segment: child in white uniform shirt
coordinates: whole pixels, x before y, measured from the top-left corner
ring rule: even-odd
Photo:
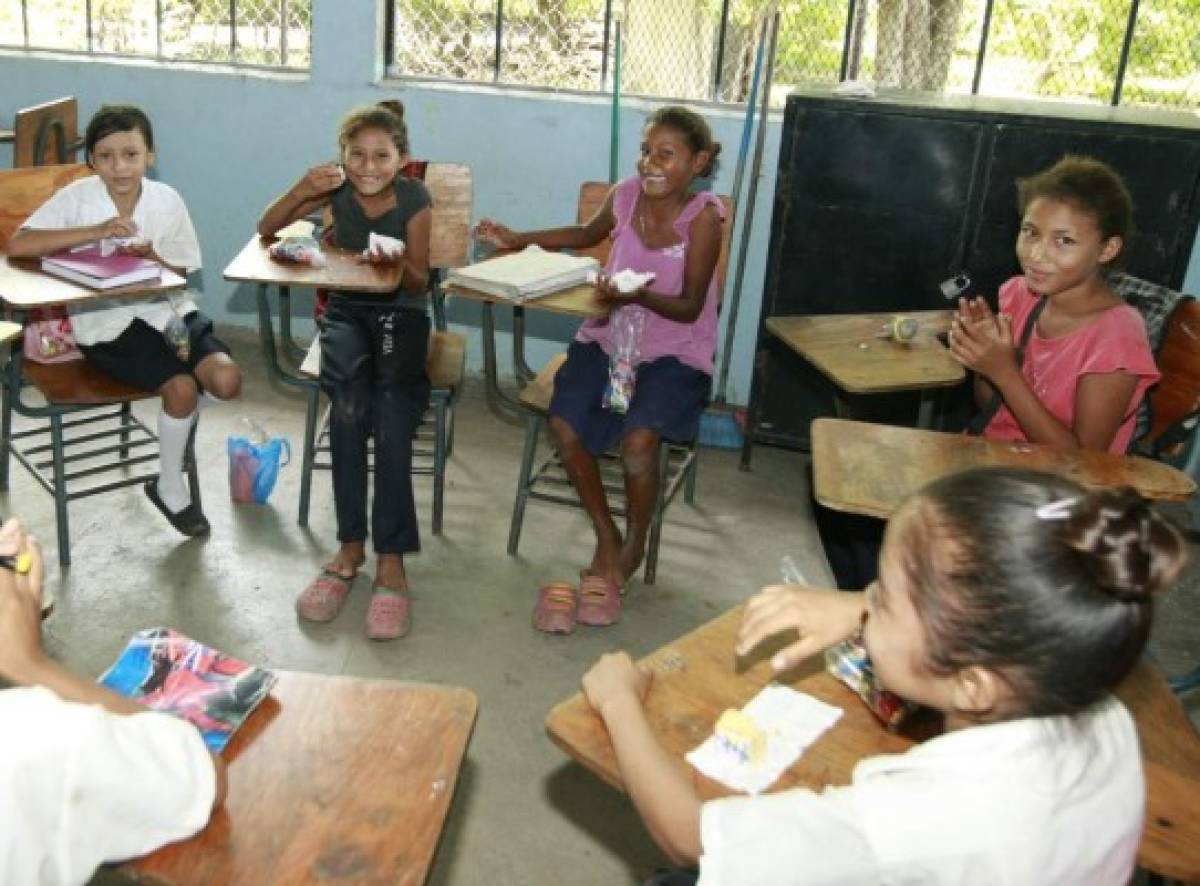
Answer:
[[[213,333],[213,322],[200,312],[188,294],[153,299],[97,300],[71,307],[72,328],[82,353],[106,375],[141,389],[159,393],[163,406],[158,422],[161,474],[144,486],[147,496],[179,532],[191,537],[209,532],[208,520],[190,498],[183,475],[184,451],[195,420],[201,390],[223,401],[239,395],[242,377],[227,348]],[[68,184],[35,211],[9,242],[9,254],[15,257],[36,257],[109,238],[130,238],[120,251],[146,256],[184,275],[201,267],[199,246],[187,209],[177,191],[144,175],[154,161],[154,140],[149,118],[136,106],[103,106],[89,122],[85,136],[86,157],[97,174]],[[174,324],[186,327],[187,346],[168,339],[168,326]]]
[[[147,709],[92,682],[76,677],[46,657],[41,647],[40,626],[43,566],[40,551],[15,519],[0,527],[0,555],[9,566],[0,568],[0,678],[12,685],[0,692],[0,844],[0,884],[73,884],[86,882],[100,864],[146,854],[164,844],[191,836],[204,826],[225,795],[225,768],[191,724]]]
[[[1131,671],[1144,649],[1151,623],[1151,597],[1176,579],[1186,557],[1180,535],[1131,490],[1086,492],[1059,477],[1017,470],[974,470],[938,481],[911,498],[887,526],[878,581],[859,594],[790,586],[767,587],[747,604],[738,642],[739,655],[783,631],[798,631],[800,639],[771,659],[779,672],[860,630],[880,682],[910,700],[944,713],[946,733],[903,754],[865,759],[856,766],[849,786],[700,802],[689,774],[656,741],[641,706],[652,679],[623,653],[607,654],[583,677],[584,693],[607,725],[624,782],[649,831],[673,862],[700,868],[664,873],[653,883],[751,884],[1126,884],[1132,872],[1143,824],[1144,787],[1136,730],[1130,714],[1109,692]]]

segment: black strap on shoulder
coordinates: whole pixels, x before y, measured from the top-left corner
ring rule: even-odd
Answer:
[[[1035,327],[1037,320],[1047,304],[1048,299],[1044,296],[1040,296],[1038,301],[1026,319],[1021,331],[1015,353],[1016,362],[1019,369],[1022,366],[1027,345]],[[1001,406],[1003,399],[998,391],[994,391],[991,400],[972,419],[964,430],[968,434],[976,436],[981,435]]]

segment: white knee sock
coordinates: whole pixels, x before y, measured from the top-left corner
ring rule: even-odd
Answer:
[[[158,418],[158,431],[160,451],[160,471],[157,487],[159,496],[168,509],[173,513],[180,511],[190,503],[190,496],[183,474],[183,460],[188,438],[197,414],[195,410],[191,415],[183,418],[175,418],[161,411]]]

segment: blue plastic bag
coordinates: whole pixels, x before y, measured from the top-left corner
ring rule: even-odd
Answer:
[[[229,459],[230,496],[236,502],[262,504],[266,502],[277,480],[280,467],[290,462],[290,446],[286,438],[276,437],[255,442],[244,436],[231,436],[226,440]]]

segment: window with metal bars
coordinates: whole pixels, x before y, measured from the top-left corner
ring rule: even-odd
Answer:
[[[1097,103],[1146,105],[1188,110],[1200,109],[1200,0],[783,0],[773,94],[776,105],[795,86],[861,79],[900,89]],[[622,93],[659,98],[740,103],[748,91],[755,39],[768,6],[759,0],[388,0],[386,47],[392,75],[584,91],[607,91],[614,75],[616,22],[620,21],[622,53],[619,73]]]
[[[0,4],[0,46],[65,52],[145,58],[166,62],[181,61],[206,62],[238,66],[286,69],[308,69],[310,62],[312,0],[3,0]]]

